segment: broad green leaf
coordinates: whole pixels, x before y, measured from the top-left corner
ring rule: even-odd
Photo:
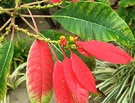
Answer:
[[[135,8],[130,8],[128,9],[127,10],[128,14],[125,19],[125,20],[127,23],[127,24],[131,25],[133,20],[135,20]]]
[[[64,35],[61,33],[57,32],[53,30],[42,30],[41,32],[40,30],[40,35],[44,38],[50,38],[52,40],[59,40],[61,35]]]
[[[135,23],[133,23],[130,27],[132,31],[134,36],[135,36]]]
[[[63,55],[58,46],[57,46],[53,44],[52,43],[52,47],[58,59],[61,61],[64,59]]]
[[[134,36],[128,26],[123,19],[119,17],[117,13],[114,11],[108,6],[102,3],[94,2],[76,2],[78,3],[73,3],[66,7],[62,9],[55,13],[52,17],[56,19],[65,29],[75,34],[76,34],[80,35],[83,40],[91,40],[93,39],[107,42],[110,41],[117,41],[122,44],[128,46],[130,46],[134,44],[135,42]]]
[[[110,1],[108,0],[95,0],[95,2],[99,2],[104,3],[108,5],[110,5]]]
[[[70,35],[60,32],[59,32],[52,30],[42,30],[41,29],[40,34],[43,38],[50,38],[52,40],[59,40],[60,38],[60,36],[65,36],[68,41],[69,39],[69,37]]]
[[[125,7],[131,6],[135,5],[135,0],[121,0],[119,3],[120,6]]]
[[[123,7],[119,7],[117,11],[118,15],[125,20],[125,18],[128,14],[127,9]]]
[[[11,42],[8,42],[4,44],[0,49],[0,101],[3,99],[6,94],[7,88],[7,78],[10,72],[10,64],[12,60],[13,54],[13,50],[14,52],[13,46]]]

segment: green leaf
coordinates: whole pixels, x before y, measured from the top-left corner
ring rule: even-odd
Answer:
[[[112,99],[113,98],[115,97],[118,87],[115,87],[111,93],[106,97],[102,103],[109,103]]]
[[[95,2],[99,2],[104,3],[108,5],[110,5],[110,1],[108,0],[95,0]]]
[[[58,46],[57,46],[53,44],[52,43],[52,47],[58,59],[61,61],[64,59],[63,55]]]
[[[117,13],[114,11],[108,6],[102,3],[94,2],[76,2],[78,3],[73,3],[69,5],[55,13],[52,17],[56,19],[65,29],[75,34],[76,34],[80,35],[83,40],[91,40],[93,39],[107,42],[110,41],[117,41],[122,44],[128,46],[130,46],[134,44],[135,42],[134,36],[128,26],[123,19],[119,17]]]
[[[133,23],[130,27],[132,31],[134,36],[135,36],[135,23]]]
[[[60,38],[60,36],[65,36],[68,41],[70,35],[62,33],[63,32],[59,32],[52,30],[42,30],[41,29],[40,34],[43,38],[50,38],[52,40],[59,40]]]
[[[129,88],[127,88],[124,92],[123,94],[122,92],[122,94],[118,100],[117,103],[130,103],[132,102],[128,102],[127,98],[128,94],[128,92]]]
[[[123,7],[119,7],[117,11],[118,15],[125,20],[125,18],[128,14],[128,13],[127,9]]]
[[[131,103],[133,96],[135,93],[135,76],[134,74],[131,84],[129,91],[129,97]]]
[[[135,8],[130,8],[126,11],[128,11],[128,15],[126,16],[125,20],[127,23],[127,24],[131,25],[133,20],[135,20]]]
[[[41,29],[40,34],[43,38],[50,38],[52,40],[59,40],[61,35],[64,35],[61,33],[57,32],[53,30],[42,30]]]
[[[135,5],[135,0],[121,0],[119,3],[120,6],[125,7],[131,6]]]
[[[7,78],[9,74],[10,70],[10,64],[12,60],[13,54],[13,50],[14,52],[13,46],[11,42],[8,42],[4,44],[0,49],[0,102],[4,97],[5,96],[7,89]]]
[[[123,93],[121,92],[125,90],[124,89],[129,79],[130,75],[126,75],[126,77],[122,79],[122,80],[121,84],[120,84],[116,94],[116,99]]]

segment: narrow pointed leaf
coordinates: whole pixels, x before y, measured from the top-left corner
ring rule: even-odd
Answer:
[[[119,64],[125,64],[131,62],[132,58],[130,55],[121,49],[109,43],[102,42],[94,40],[89,41],[85,42],[78,41],[77,40],[76,45],[81,47],[90,54],[98,59],[114,63]]]
[[[56,63],[54,67],[53,80],[54,91],[55,93],[56,99],[58,103],[74,103],[74,98],[73,100],[72,94],[67,85],[64,74],[63,67],[63,63],[59,61],[56,61]]]
[[[77,102],[78,103],[87,103],[88,101],[88,93],[87,89],[84,88],[82,84],[78,81],[78,79],[73,71],[71,63],[71,60],[69,58],[65,57],[63,62],[64,68],[64,72],[65,76],[68,86],[73,94],[74,97]]]
[[[66,7],[60,10],[53,15],[54,18],[67,30],[75,34],[76,34],[80,35],[83,40],[98,40],[107,42],[110,41],[119,41],[117,42],[124,44],[122,45],[130,46],[135,43],[134,37],[131,31],[128,26],[123,19],[119,17],[117,13],[108,6],[102,3],[94,2],[76,2],[78,3],[73,3]]]
[[[92,73],[88,67],[86,65],[76,54],[72,53],[71,54],[72,67],[75,73],[75,74],[77,77],[80,83],[90,92],[97,93],[96,85],[94,77]]]
[[[8,42],[1,47],[0,48],[0,101],[3,99],[6,94],[7,88],[7,78],[10,72],[10,64],[12,60],[13,54],[14,49],[12,43],[10,42]]]
[[[132,101],[135,91],[135,76],[134,74],[131,84],[129,91],[129,95],[130,103]]]
[[[28,58],[27,73],[26,71],[27,75],[27,87],[30,99],[32,103],[48,103],[50,101],[52,94],[52,89],[53,85],[52,81],[53,73],[53,68],[54,64],[52,59],[52,55],[51,54],[47,43],[43,41],[35,40],[30,50]]]

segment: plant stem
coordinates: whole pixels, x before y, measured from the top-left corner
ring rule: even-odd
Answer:
[[[53,16],[49,15],[33,15],[33,17],[38,18],[51,18]],[[23,14],[19,14],[24,17],[28,17],[28,18],[32,16],[24,14]]]
[[[37,25],[33,16],[30,10],[28,9],[27,9],[32,19],[34,26],[36,30],[36,33],[39,34],[39,31]]]
[[[43,1],[38,1],[30,3],[24,4],[21,6],[27,6],[25,7],[32,5],[40,4],[48,1],[49,0],[41,0]]]
[[[13,41],[15,31],[13,30],[15,29],[12,25],[12,30],[11,41]]]
[[[48,42],[49,43],[58,44],[58,41],[54,40],[50,40],[49,38],[43,38],[39,35],[34,34],[29,32],[27,29],[19,28],[18,25],[12,25],[14,26],[16,30],[20,31],[28,35],[29,36],[34,37],[36,39]]]
[[[11,13],[7,10],[1,7],[0,8],[0,14],[6,13],[6,14],[10,15]]]
[[[9,18],[9,20],[0,28],[0,32],[1,31],[8,25],[11,20],[11,18]]]
[[[25,23],[34,31],[35,31],[35,28],[23,17],[20,13],[20,16]]]

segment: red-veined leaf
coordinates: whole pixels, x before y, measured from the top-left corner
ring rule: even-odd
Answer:
[[[53,85],[52,81],[53,77],[53,70],[54,64],[52,58],[52,56],[47,43],[43,41],[35,40],[30,50],[28,58],[28,62],[26,74],[27,74],[27,87],[30,99],[32,103],[48,103],[50,101],[52,94],[52,89]]]
[[[132,58],[130,55],[123,50],[122,50],[119,48],[109,43],[101,42],[102,41],[90,40],[92,41],[80,42],[82,41],[77,41],[76,44],[77,46],[81,47],[91,55],[97,58],[98,59],[103,60],[114,63],[119,64],[125,64],[131,62]]]
[[[54,90],[57,102],[60,103],[74,103],[74,102],[71,91],[69,89],[66,82],[63,70],[63,63],[57,60],[55,66],[54,66],[53,81]]]
[[[77,100],[77,103],[87,103],[88,101],[88,91],[81,85],[73,71],[71,63],[71,60],[69,58],[65,57],[63,62],[64,70],[65,77],[69,88],[73,94],[73,95],[75,99],[76,102]]]
[[[73,71],[75,72],[75,74],[77,77],[80,83],[90,92],[97,93],[96,85],[95,80],[93,75],[89,69],[83,61],[75,54],[71,52],[71,59]]]

